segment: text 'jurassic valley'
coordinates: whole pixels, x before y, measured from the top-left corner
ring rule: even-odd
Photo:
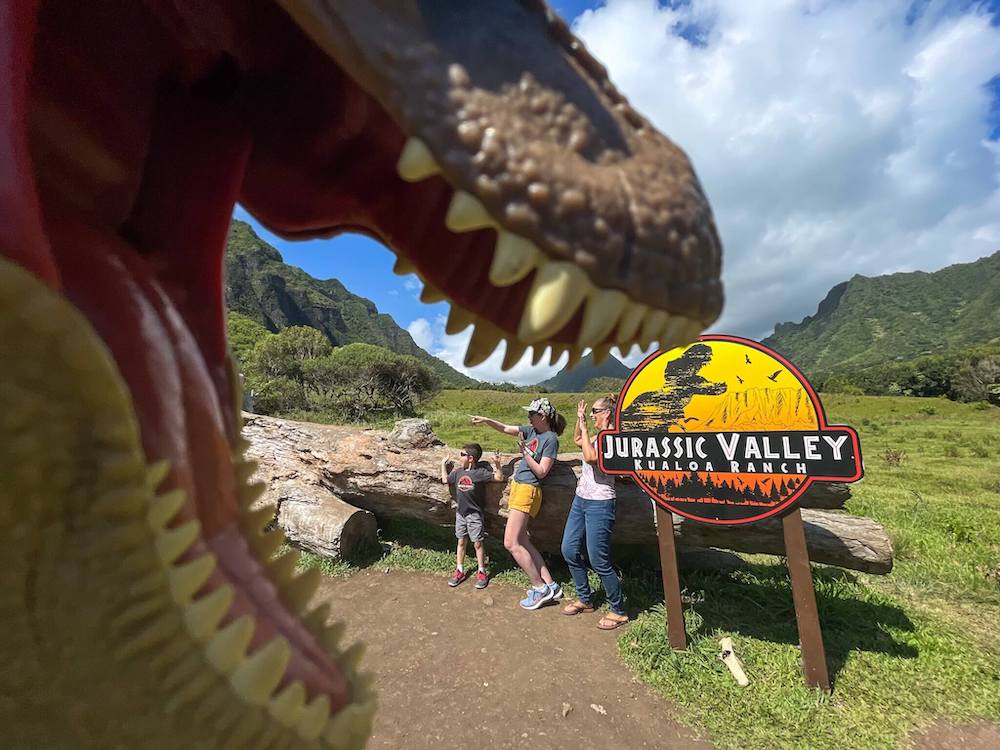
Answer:
[[[654,471],[708,472],[743,474],[760,473],[802,475],[843,479],[848,479],[860,473],[860,454],[856,432],[848,427],[834,427],[812,431],[711,432],[681,434],[657,432],[606,432],[601,434],[600,464],[607,473],[630,473]]]

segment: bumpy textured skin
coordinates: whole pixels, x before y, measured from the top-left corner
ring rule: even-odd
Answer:
[[[707,200],[690,163],[682,151],[631,108],[610,81],[603,66],[587,52],[562,21],[541,2],[437,3],[433,1],[402,3],[386,0],[281,0],[293,17],[405,127],[430,145],[450,183],[477,196],[504,227],[539,244],[552,257],[573,260],[585,268],[596,285],[625,290],[632,299],[709,325],[722,309],[721,246]],[[496,64],[497,60],[518,60],[518,68]]]

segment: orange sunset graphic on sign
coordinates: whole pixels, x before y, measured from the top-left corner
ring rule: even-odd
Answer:
[[[798,374],[770,353],[735,341],[703,339],[696,344],[663,352],[644,363],[626,387],[621,400],[619,429],[675,433],[816,430],[822,424],[812,395]],[[764,452],[760,460],[751,462],[754,471],[727,472],[718,467],[713,472],[669,471],[640,471],[637,478],[651,489],[680,501],[767,506],[778,505],[793,494],[805,481],[805,474],[771,473],[774,464]]]

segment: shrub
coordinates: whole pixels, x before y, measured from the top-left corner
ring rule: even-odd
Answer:
[[[591,393],[611,393],[618,394],[624,386],[625,382],[624,378],[604,377],[594,378],[587,382],[583,389],[584,392]]]
[[[906,458],[906,454],[904,450],[898,449],[887,448],[882,457],[889,466],[899,466]]]

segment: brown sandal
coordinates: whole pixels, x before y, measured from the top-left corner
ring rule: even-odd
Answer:
[[[586,604],[578,600],[567,605],[562,609],[562,614],[569,616],[574,616],[583,613],[593,612],[595,609],[592,604]]]
[[[625,619],[615,619],[620,616],[611,613],[610,613],[601,618],[597,625],[598,628],[604,630],[613,630],[629,622],[628,616],[621,616]]]

